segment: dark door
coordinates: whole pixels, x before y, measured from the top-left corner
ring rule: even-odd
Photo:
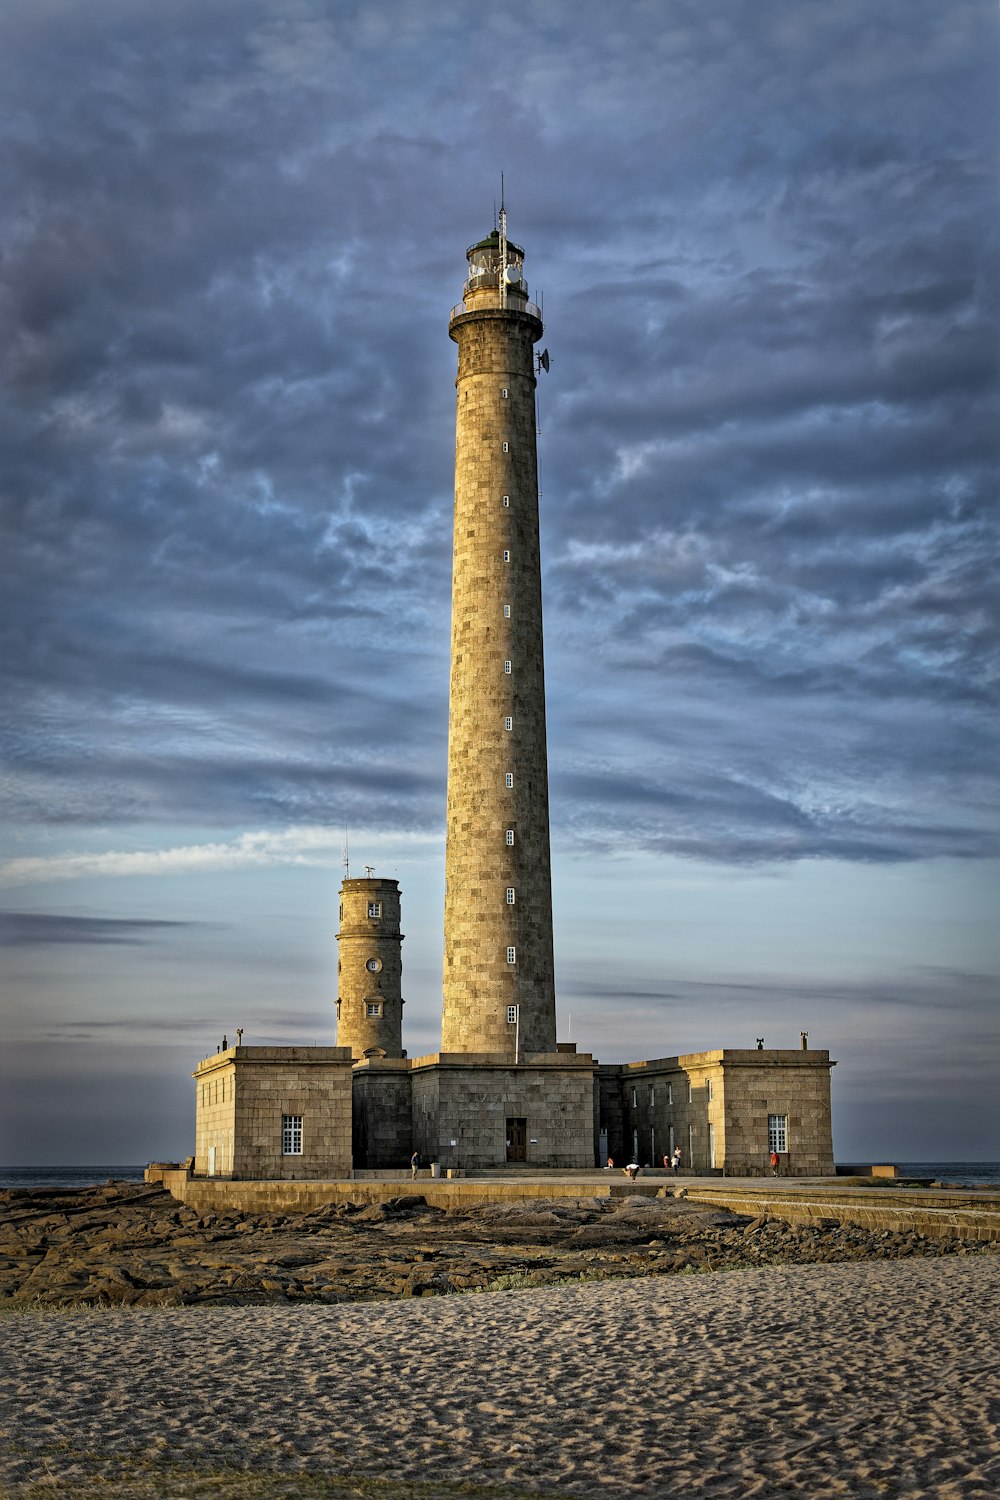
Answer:
[[[506,1161],[511,1162],[527,1162],[527,1123],[526,1118],[506,1118]]]

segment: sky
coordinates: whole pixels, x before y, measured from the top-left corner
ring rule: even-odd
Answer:
[[[513,0],[501,7],[407,0],[5,0],[0,13],[0,312],[2,489],[0,938],[4,979],[1,1161],[31,1165],[176,1159],[193,1149],[193,1066],[242,1025],[245,1043],[334,1043],[337,910],[346,832],[351,870],[399,878],[403,899],[405,1042],[411,1056],[439,1047],[456,350],[446,334],[471,244],[492,228],[500,183],[552,360],[538,392],[558,1033],[606,1062],[755,1044],[830,1048],[839,1161],[999,1158],[997,988],[996,254],[997,8],[984,0]]]

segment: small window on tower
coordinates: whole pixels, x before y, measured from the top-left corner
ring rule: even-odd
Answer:
[[[508,603],[503,606],[503,617],[507,619],[511,618],[511,607]]]
[[[370,1018],[377,1018],[382,1016],[383,1008],[381,1002],[366,1002],[366,1016]]]
[[[510,715],[504,718],[504,725],[505,731],[509,732],[512,731],[513,725],[513,719]]]
[[[503,560],[506,564],[510,562],[510,551],[506,549],[503,552]]]
[[[514,829],[506,829],[506,845],[509,847],[513,846],[515,841]]]
[[[514,781],[513,774],[509,772],[505,774],[505,786],[509,789],[513,788]]]
[[[368,918],[377,918],[381,917],[382,911],[380,902],[368,902]]]
[[[506,904],[511,905],[515,904],[515,888],[506,888]]]
[[[506,675],[510,675],[512,671],[512,664],[510,660],[505,660],[504,665],[504,671]]]
[[[516,950],[514,946],[508,946],[507,951],[507,960],[508,964],[514,964],[516,961]]]
[[[518,1009],[516,1005],[509,1005],[507,1008],[507,1023],[513,1025],[517,1024]]]
[[[510,503],[510,499],[509,495],[504,495],[502,498],[502,504],[504,508],[509,508]]]
[[[508,388],[501,388],[501,395],[502,399],[508,399]]]
[[[503,448],[504,453],[510,453],[510,443],[504,443]]]

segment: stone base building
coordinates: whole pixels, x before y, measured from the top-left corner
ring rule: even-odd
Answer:
[[[834,1175],[830,1097],[830,1057],[826,1049],[719,1050],[615,1066],[597,1066],[598,1160],[629,1158],[656,1167],[679,1146],[683,1166],[703,1175],[717,1172],[732,1176],[771,1175],[771,1151],[779,1154],[779,1171],[785,1175]]]
[[[340,1178],[352,1170],[351,1051],[341,1047],[271,1047],[233,1046],[203,1060],[196,1069],[196,1141],[193,1168],[195,1175],[250,1179]]]

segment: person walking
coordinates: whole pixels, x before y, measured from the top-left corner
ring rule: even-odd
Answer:
[[[779,1177],[780,1158],[777,1152],[772,1150],[770,1157],[770,1163],[773,1177]]]
[[[416,1179],[419,1167],[419,1153],[415,1151],[410,1158],[411,1176],[411,1181]]]
[[[682,1155],[681,1149],[678,1145],[673,1151],[671,1163],[673,1172],[676,1176],[680,1170]]]

